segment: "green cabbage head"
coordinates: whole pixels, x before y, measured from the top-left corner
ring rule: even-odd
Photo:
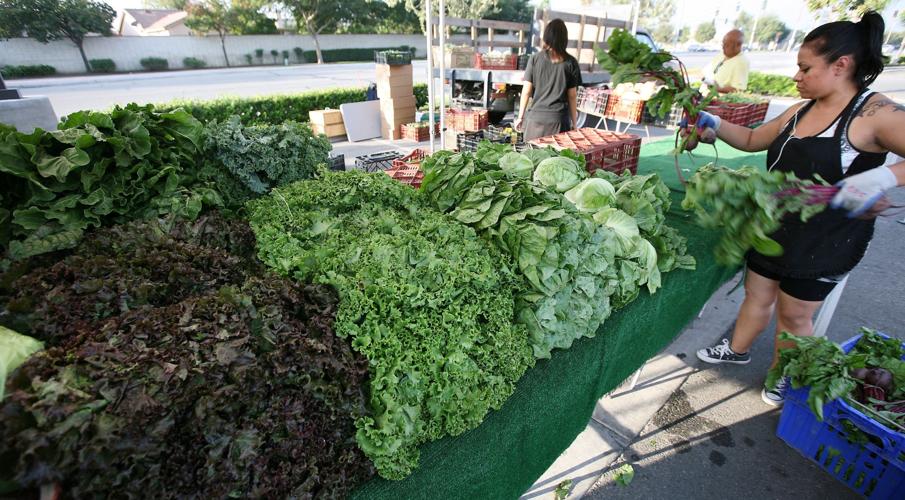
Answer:
[[[577,207],[579,211],[588,212],[594,212],[615,205],[615,197],[616,193],[615,189],[611,183],[601,178],[591,178],[582,181],[574,187],[565,193],[565,197]]]
[[[552,157],[543,160],[538,164],[534,172],[533,180],[537,184],[553,189],[558,192],[563,193],[567,191],[579,183],[587,174],[577,162],[569,158],[561,157]]]

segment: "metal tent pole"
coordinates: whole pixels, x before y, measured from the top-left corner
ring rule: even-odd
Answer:
[[[440,60],[439,64],[440,82],[440,131],[441,135],[440,140],[441,149],[446,149],[446,142],[445,103],[446,90],[445,61],[446,25],[445,0],[439,0],[439,48]]]
[[[434,154],[435,136],[434,90],[433,61],[433,47],[432,42],[433,36],[431,10],[431,0],[424,0],[426,15],[426,27],[427,49],[428,100],[429,110],[428,109],[429,120],[430,153]]]

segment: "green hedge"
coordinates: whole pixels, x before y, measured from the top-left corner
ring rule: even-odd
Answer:
[[[187,57],[183,59],[183,63],[184,67],[194,69],[198,69],[206,67],[206,63],[204,60],[198,59],[194,57]]]
[[[152,71],[157,71],[164,70],[168,69],[168,60],[163,58],[153,57],[148,57],[140,60],[140,65],[147,70]]]
[[[261,124],[277,125],[289,120],[308,122],[310,111],[329,108],[338,109],[340,105],[346,103],[364,101],[366,97],[366,88],[341,88],[306,92],[295,94],[267,96],[248,98],[224,98],[202,101],[175,101],[155,106],[159,110],[170,110],[181,107],[205,124],[213,120],[226,121],[232,115],[238,115],[244,125]],[[427,89],[425,84],[418,84],[413,88],[419,108],[427,104]]]
[[[92,59],[89,61],[91,68],[91,73],[111,73],[115,72],[116,68],[115,62],[111,59],[106,58],[104,59]]]
[[[0,67],[0,74],[2,74],[3,78],[19,78],[37,76],[47,76],[56,74],[56,70],[53,66],[45,65],[23,65],[19,66],[11,65]]]
[[[795,82],[792,78],[782,75],[769,74],[753,71],[749,75],[747,92],[772,96],[783,97],[799,97]]]
[[[403,45],[399,47],[377,48],[356,48],[340,49],[322,50],[322,54],[325,63],[336,62],[374,61],[374,51],[388,51],[392,50],[399,51],[410,51],[414,57],[416,48]],[[317,63],[316,52],[312,50],[310,51],[304,51],[304,56],[307,63]]]

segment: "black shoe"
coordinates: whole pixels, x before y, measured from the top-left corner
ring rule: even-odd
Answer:
[[[751,361],[750,353],[737,354],[730,348],[728,339],[723,339],[722,342],[712,347],[706,348],[697,351],[697,357],[702,361],[713,364],[729,363],[732,364],[747,364]]]

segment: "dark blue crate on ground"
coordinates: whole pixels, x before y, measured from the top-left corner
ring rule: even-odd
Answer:
[[[337,155],[329,157],[330,165],[330,169],[334,171],[345,171],[345,161],[344,154],[337,154]]]
[[[391,167],[394,159],[395,160],[402,157],[401,153],[397,151],[386,151],[359,156],[355,158],[355,166],[358,168],[367,172],[376,172],[385,170]]]
[[[871,499],[905,499],[905,434],[887,428],[841,399],[834,400],[824,405],[824,421],[820,423],[807,404],[808,387],[788,390],[776,435],[793,448],[855,491]],[[853,427],[870,436],[869,442],[862,444],[851,442],[848,432]],[[848,353],[861,337],[857,336],[840,346]]]

